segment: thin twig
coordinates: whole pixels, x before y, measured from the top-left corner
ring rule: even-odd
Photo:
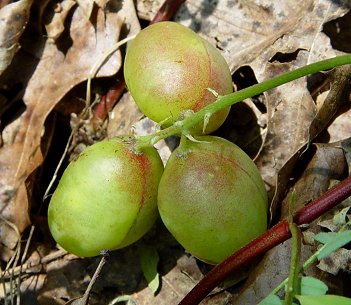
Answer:
[[[102,257],[96,270],[85,292],[83,296],[76,299],[70,301],[65,304],[69,305],[67,304],[74,305],[86,305],[88,301],[90,294],[92,288],[100,274],[103,267],[106,263],[108,261],[109,255],[108,251],[104,250],[102,250],[101,253]]]
[[[11,304],[14,305],[14,298],[13,294],[14,290],[13,284],[14,278],[13,272],[9,272],[11,270],[11,266],[17,266],[21,249],[21,236],[19,231],[16,225],[10,221],[8,220],[0,214],[0,219],[4,222],[14,230],[17,236],[17,243],[15,253],[6,264],[5,271],[9,273],[10,281],[10,290]],[[5,300],[6,298],[6,293],[5,295]]]
[[[24,264],[20,266],[13,267],[6,271],[2,271],[0,268],[1,273],[0,274],[0,278],[3,282],[10,279],[10,275],[9,274],[13,273],[16,277],[20,275],[20,270],[22,267],[22,272],[24,272],[27,274],[34,274],[39,273],[41,272],[38,267],[42,267],[47,264],[69,253],[65,250],[61,249],[53,253],[51,253],[44,257],[37,263],[30,263]]]
[[[35,228],[36,227],[32,226],[25,246],[24,251],[21,258],[18,280],[17,287],[17,305],[20,305],[21,301],[21,295],[20,291],[21,279],[23,265],[25,261],[28,251],[31,240],[33,236],[33,233]]]

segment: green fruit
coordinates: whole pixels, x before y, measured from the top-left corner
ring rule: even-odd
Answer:
[[[89,147],[74,161],[67,167],[51,200],[48,211],[48,219],[50,231],[57,243],[69,252],[82,257],[89,257],[98,255],[101,249],[111,250],[123,247],[132,243],[138,239],[149,230],[158,216],[157,205],[157,190],[159,181],[163,171],[163,164],[156,150],[152,147],[146,148],[139,154],[133,152],[132,145],[121,138],[115,138],[110,140],[105,140]]]
[[[178,120],[181,113],[186,110],[197,111],[216,100],[215,96],[206,89],[211,88],[221,95],[225,95],[231,93],[233,89],[231,75],[228,65],[218,50],[188,28],[175,22],[160,22],[143,29],[131,43],[127,50],[124,66],[124,74],[126,83],[135,101],[143,113],[151,119],[157,122],[164,122],[165,127]],[[223,123],[229,112],[229,107],[214,114],[207,125],[205,133],[213,132]],[[202,133],[202,124],[195,127],[192,133]]]
[[[228,141],[217,137],[204,136],[195,138],[203,142],[198,143],[185,140],[172,154],[167,163],[159,185],[158,196],[158,204],[160,215],[165,225],[172,234],[185,249],[199,259],[212,264],[217,264],[250,241],[264,232],[267,227],[267,195],[263,181],[254,163],[239,147]]]

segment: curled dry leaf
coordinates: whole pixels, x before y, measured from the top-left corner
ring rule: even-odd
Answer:
[[[13,142],[5,144],[0,150],[0,170],[2,174],[0,178],[0,207],[2,215],[14,223],[21,232],[27,227],[30,222],[29,215],[28,196],[25,183],[30,174],[42,163],[43,159],[40,147],[44,124],[49,113],[68,91],[78,84],[86,80],[92,67],[101,57],[105,51],[115,45],[118,39],[123,21],[116,12],[105,13],[102,9],[97,9],[94,17],[95,23],[93,24],[86,18],[81,8],[76,6],[73,13],[68,34],[73,43],[65,52],[50,40],[47,40],[42,51],[42,55],[27,85],[23,99],[27,109],[18,120],[20,121],[19,128]],[[109,58],[99,71],[97,76],[109,76],[115,74],[121,66],[121,60],[118,52]],[[0,241],[10,248],[14,246],[11,236],[11,230],[2,222]]]
[[[331,180],[342,180],[342,179],[347,171],[348,166],[344,154],[343,149],[338,146],[339,145],[318,143],[313,145],[315,152],[312,158],[305,169],[302,175],[295,183],[292,188],[295,192],[296,201],[292,208],[293,213],[312,201],[318,198],[329,189]],[[280,219],[287,217],[289,213],[289,205],[291,194],[291,190],[287,197],[283,200]]]
[[[316,106],[307,87],[307,78],[303,78],[265,93],[268,119],[267,135],[257,162],[265,178],[269,185],[276,186],[277,175],[285,164],[303,147],[311,140],[308,128],[312,123],[316,114]],[[327,57],[333,57],[340,53],[332,48],[329,39],[321,30],[324,23],[337,16],[343,14],[347,11],[326,1],[312,1],[301,14],[295,25],[290,24],[286,29],[287,33],[275,42],[271,48],[265,52],[265,61],[257,60],[253,64],[254,70],[259,81],[293,68],[297,68]],[[274,57],[278,52],[288,55],[296,54],[296,58],[290,62],[284,63],[282,59]],[[285,181],[279,180],[280,186],[284,187]],[[291,175],[286,167],[286,175]]]
[[[309,126],[309,129],[306,135],[304,145],[303,143],[284,164],[277,173],[277,179],[276,191],[271,204],[271,213],[274,213],[277,205],[284,197],[287,184],[298,160],[308,147],[311,142],[329,123],[342,105],[345,105],[346,100],[345,93],[349,87],[350,75],[349,73],[350,69],[349,65],[335,70],[328,74],[330,81],[330,89],[321,107],[320,106]],[[348,130],[348,127],[341,129],[339,124],[334,127],[331,123],[330,128],[335,130],[336,129],[341,133],[344,129]],[[337,120],[338,123],[341,120]]]
[[[53,17],[50,23],[46,25],[45,26],[46,32],[48,36],[48,38],[54,40],[52,41],[56,41],[63,32],[65,28],[64,24],[68,14],[76,3],[75,1],[71,0],[66,0],[59,3],[57,4],[55,8],[55,12]]]
[[[330,20],[342,16],[347,12],[349,8],[324,0],[320,1],[310,0],[288,0],[273,2],[268,0],[238,1],[227,1],[223,0],[215,1],[187,0],[176,15],[176,20],[192,28],[220,49],[227,60],[232,71],[245,64],[253,64],[255,72],[264,77],[265,64],[278,52],[285,53],[296,52],[299,48],[309,50],[317,59],[321,56],[325,58],[329,57],[327,52],[334,51],[324,38],[322,45],[313,45],[321,42],[319,37],[316,41],[318,35],[324,37],[321,25]],[[263,63],[260,68],[259,63]]]
[[[0,9],[0,75],[1,75],[10,64],[14,56],[20,47],[19,40],[25,28],[28,21],[30,9],[32,4],[33,0],[22,0],[15,2],[11,3],[5,6]]]
[[[311,140],[316,137],[319,133],[323,131],[334,117],[337,112],[343,105],[347,105],[349,101],[349,97],[347,96],[349,92],[351,76],[351,65],[347,65],[338,68],[333,71],[328,73],[330,81],[330,89],[318,112],[311,125],[309,129],[310,139]],[[351,134],[347,132],[347,126],[337,126],[336,124],[332,124],[336,126],[332,128],[338,128],[338,132],[341,133],[342,132],[344,136],[338,139],[329,139],[329,142],[335,142],[346,138]],[[318,100],[317,105],[318,107]]]

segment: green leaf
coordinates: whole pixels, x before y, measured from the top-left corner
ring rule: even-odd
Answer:
[[[159,261],[159,258],[157,250],[152,246],[144,246],[141,248],[140,255],[140,260],[141,266],[144,276],[148,283],[148,286],[152,291],[155,294],[159,288],[160,284],[159,273],[158,275],[157,269],[157,265]]]
[[[315,240],[323,244],[326,244],[333,241],[337,236],[339,234],[336,232],[323,232],[316,234],[314,237]]]
[[[336,233],[335,232],[321,233],[317,234],[314,238],[318,241],[325,244],[324,246],[318,254],[317,256],[319,261],[320,260],[328,256],[335,251],[345,245],[351,241],[351,230],[348,230]]]
[[[323,282],[313,277],[306,276],[301,278],[301,286],[300,291],[301,295],[316,296],[324,295],[326,294],[328,290],[328,286]]]
[[[271,294],[269,295],[261,301],[258,305],[282,305],[283,303],[283,301],[277,296],[273,294]]]
[[[351,299],[345,297],[333,295],[315,296],[310,296],[296,295],[295,297],[300,301],[301,305],[351,305]]]

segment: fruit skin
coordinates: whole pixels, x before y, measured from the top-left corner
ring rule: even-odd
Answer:
[[[98,255],[102,249],[112,250],[129,245],[141,237],[153,224],[158,216],[157,205],[156,201],[158,184],[163,171],[163,164],[156,150],[152,147],[146,148],[141,155],[131,151],[132,145],[121,138],[115,138],[97,143],[89,147],[74,161],[67,167],[51,199],[48,211],[48,221],[50,230],[56,242],[69,252],[81,257],[89,257]]]
[[[165,170],[160,182],[158,193],[158,204],[160,215],[165,225],[172,234],[185,249],[196,257],[210,264],[217,264],[250,241],[264,232],[267,227],[267,195],[263,181],[254,163],[239,147],[228,141],[221,138],[209,136],[195,137],[202,142],[198,143],[187,140],[183,143],[173,152],[166,165]]]
[[[169,118],[163,125],[168,126],[179,119],[179,115],[185,110],[197,111],[216,100],[215,96],[206,89],[211,88],[221,95],[226,95],[233,91],[231,75],[228,65],[218,50],[191,30],[184,26],[174,22],[167,22],[156,23],[142,30],[130,44],[128,48],[124,64],[124,74],[126,83],[131,94],[142,112],[156,122],[161,122]],[[222,125],[229,112],[229,107],[214,114],[207,125],[205,133],[210,133]],[[202,133],[203,124],[197,126],[190,132],[198,134]]]

